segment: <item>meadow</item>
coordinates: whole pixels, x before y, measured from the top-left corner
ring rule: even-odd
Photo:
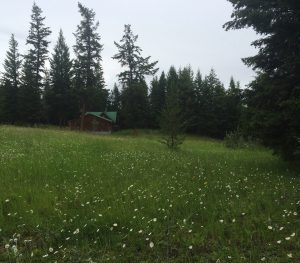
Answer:
[[[139,133],[133,136],[126,132],[103,136],[59,130],[0,126],[0,262],[175,262],[300,262],[300,172],[282,161],[267,149],[255,147],[234,150],[226,148],[223,142],[204,138],[188,137],[179,151],[171,151],[159,142],[159,135]]]

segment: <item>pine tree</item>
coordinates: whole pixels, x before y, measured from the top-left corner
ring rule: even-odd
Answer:
[[[178,75],[176,70],[174,66],[171,66],[167,75],[167,86],[166,91],[167,95],[169,93],[178,92]]]
[[[210,136],[215,137],[221,138],[225,136],[226,132],[226,127],[225,129],[226,121],[225,115],[226,103],[226,95],[225,91],[224,86],[218,78],[213,68],[208,75],[204,79],[201,86],[198,90],[199,98],[199,104],[198,129],[202,135]]]
[[[21,113],[21,121],[28,122],[32,124],[41,120],[42,109],[41,96],[42,82],[43,74],[45,70],[44,68],[47,57],[48,50],[47,49],[50,42],[46,39],[51,33],[50,29],[46,27],[44,23],[45,17],[42,16],[42,10],[34,3],[33,5],[31,18],[30,29],[29,34],[27,40],[27,45],[31,46],[25,58],[24,67],[23,65],[22,84],[20,89],[19,104],[19,110]]]
[[[50,61],[50,67],[51,65],[50,74],[50,86],[45,93],[45,99],[49,115],[49,119],[52,123],[57,124],[60,126],[65,125],[67,120],[70,115],[70,108],[71,84],[72,72],[71,74],[72,62],[70,56],[69,49],[65,41],[62,30],[60,30],[58,40],[54,48],[54,52]]]
[[[46,27],[44,23],[45,17],[42,16],[42,12],[41,8],[34,3],[33,5],[31,19],[29,34],[27,38],[27,44],[31,46],[28,53],[25,58],[31,65],[34,77],[35,88],[41,88],[42,73],[44,72],[44,66],[47,59],[49,41],[47,41],[47,37],[51,34],[49,27]]]
[[[157,128],[159,127],[159,122],[161,117],[162,109],[163,109],[165,104],[166,90],[166,79],[165,74],[166,73],[162,72],[160,77],[158,80],[156,77],[152,80],[151,84],[150,99],[151,110],[152,120],[152,127]]]
[[[263,143],[271,148],[277,153],[286,159],[300,159],[300,58],[300,18],[299,20],[300,8],[299,1],[281,1],[271,0],[267,1],[237,0],[228,0],[233,4],[234,10],[232,16],[233,19],[224,25],[226,30],[233,29],[239,29],[251,27],[262,37],[251,44],[260,50],[257,55],[243,59],[244,63],[249,66],[260,72],[255,80],[251,83],[246,91],[247,115],[246,129],[263,141]]]
[[[116,83],[115,82],[114,87],[110,94],[110,109],[111,111],[115,111],[120,112],[121,106],[121,95],[118,87]]]
[[[141,82],[133,83],[129,86],[123,88],[121,98],[122,107],[121,116],[121,123],[123,127],[128,128],[135,128],[133,129],[142,128],[149,128],[149,111],[148,88],[146,82]]]
[[[80,102],[80,109],[83,118],[85,112],[89,110],[96,110],[100,108],[105,109],[106,105],[105,105],[107,98],[107,91],[103,90],[105,86],[103,76],[103,72],[101,64],[102,59],[101,54],[103,47],[100,43],[101,37],[97,31],[100,23],[95,21],[95,12],[79,3],[78,4],[79,11],[82,18],[81,22],[77,27],[76,33],[74,34],[76,38],[76,43],[74,47],[74,50],[76,57],[74,65],[75,76],[74,83],[76,92]]]
[[[196,127],[196,121],[197,123],[196,116],[197,101],[196,96],[196,89],[194,81],[194,77],[193,72],[190,66],[186,67],[185,67],[181,70],[179,70],[178,79],[178,84],[179,100],[180,108],[182,109],[182,113],[183,117],[187,123],[187,131],[191,132],[195,131]]]
[[[226,133],[232,132],[238,129],[240,122],[241,115],[242,111],[242,90],[241,90],[239,82],[235,82],[234,78],[232,76],[230,80],[229,88],[226,92]]]
[[[179,103],[178,94],[175,92],[169,92],[166,98],[166,103],[162,112],[161,120],[160,121],[160,125],[163,136],[161,143],[166,144],[168,148],[173,150],[178,149],[180,145],[184,142],[184,137],[183,135],[185,130],[186,124],[180,108]]]
[[[9,43],[9,49],[6,54],[6,57],[4,61],[4,65],[3,82],[1,93],[0,116],[0,121],[9,123],[13,123],[17,121],[18,117],[18,93],[20,81],[20,74],[21,60],[20,55],[18,51],[18,44],[13,34],[12,33]]]
[[[131,29],[131,25],[124,25],[124,34],[122,38],[119,43],[115,42],[114,43],[118,50],[118,53],[111,58],[118,60],[121,66],[127,68],[118,75],[120,82],[125,83],[129,86],[134,82],[143,82],[146,76],[150,75],[154,75],[158,70],[158,68],[155,68],[158,61],[150,63],[149,61],[151,57],[150,56],[143,58],[141,54],[142,49],[136,45],[137,38],[138,40],[138,35],[134,35]]]

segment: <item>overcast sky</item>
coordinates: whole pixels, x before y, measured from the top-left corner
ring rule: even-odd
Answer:
[[[231,4],[225,0],[117,0],[81,0],[81,3],[94,10],[100,23],[99,31],[104,49],[102,53],[103,61],[104,75],[108,88],[112,87],[113,83],[117,81],[117,75],[120,69],[118,63],[110,58],[117,52],[112,41],[119,41],[123,34],[124,24],[131,24],[134,33],[139,35],[138,44],[143,50],[143,55],[159,61],[158,65],[161,70],[167,71],[172,64],[177,68],[190,64],[194,70],[200,69],[202,75],[207,74],[211,68],[215,69],[218,76],[227,87],[231,76],[240,81],[242,85],[246,85],[256,74],[242,63],[241,58],[255,54],[256,50],[249,43],[258,37],[251,29],[226,32],[221,26],[229,20],[232,10]],[[0,19],[0,72],[3,68],[3,62],[11,33],[14,33],[19,43],[20,52],[24,53],[28,48],[25,44],[29,29],[31,11],[33,0],[1,0]],[[73,35],[80,20],[76,0],[36,0],[37,4],[41,7],[46,18],[45,23],[53,31],[49,39],[51,43],[49,49],[51,53],[58,36],[59,29],[62,28],[68,45],[72,47],[76,41]]]

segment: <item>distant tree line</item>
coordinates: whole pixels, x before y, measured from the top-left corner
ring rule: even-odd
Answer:
[[[227,133],[237,131],[245,136],[257,138],[284,158],[290,160],[297,159],[300,155],[300,30],[300,7],[298,1],[275,1],[229,0],[234,6],[233,19],[224,25],[226,30],[251,27],[262,37],[251,44],[260,50],[257,55],[242,60],[257,71],[257,78],[245,89],[241,89],[240,84],[232,78],[229,87],[225,88],[213,69],[207,76],[202,76],[199,71],[195,72],[188,66],[177,69],[171,66],[168,72],[163,72],[157,77],[157,61],[151,61],[151,56],[143,57],[141,48],[137,44],[138,36],[133,33],[130,25],[125,25],[124,34],[119,42],[114,42],[117,52],[112,58],[120,63],[122,70],[118,75],[118,81],[111,91],[107,89],[104,81],[101,54],[103,47],[98,31],[99,23],[95,19],[95,12],[79,3],[78,7],[81,16],[81,20],[74,34],[76,41],[73,50],[76,58],[72,59],[61,29],[56,44],[50,58],[48,48],[51,31],[45,24],[45,18],[37,4],[33,5],[29,32],[26,43],[29,51],[21,55],[18,50],[18,44],[13,34],[10,40],[0,84],[0,122],[11,124],[30,124],[46,123],[63,126],[67,125],[68,120],[81,117],[88,111],[117,111],[119,118],[118,124],[120,128],[162,128],[171,135],[165,142],[172,144],[177,135],[174,129],[190,133],[218,138],[223,138]],[[154,76],[148,88],[147,80]]]
[[[119,81],[111,91],[106,88],[103,73],[101,53],[103,49],[98,31],[99,23],[95,19],[95,12],[79,3],[78,7],[81,16],[81,20],[74,35],[76,41],[73,47],[75,58],[71,60],[70,51],[61,29],[53,53],[49,55],[48,40],[51,30],[45,24],[45,18],[40,7],[33,3],[30,27],[26,43],[28,47],[26,54],[21,55],[18,50],[18,43],[12,34],[4,65],[4,71],[1,78],[0,99],[0,123],[21,124],[32,124],[47,123],[62,126],[67,125],[68,120],[78,118],[88,111],[117,111],[119,115],[119,127],[124,128],[160,128],[162,113],[168,97],[175,98],[179,114],[178,119],[183,120],[187,132],[222,138],[228,131],[236,130],[242,105],[241,100],[241,90],[238,82],[231,80],[229,89],[225,89],[213,69],[208,76],[203,77],[198,71],[195,76],[193,71],[189,66],[177,70],[172,66],[166,75],[163,71],[159,78],[154,76],[149,88],[146,81],[146,77],[155,75],[158,70],[157,61],[151,62],[151,57],[142,57],[142,50],[137,44],[138,36],[133,33],[130,25],[125,25],[124,34],[120,41],[114,43],[118,52],[111,58],[118,61],[124,70],[118,74]],[[49,67],[45,66],[49,60]]]

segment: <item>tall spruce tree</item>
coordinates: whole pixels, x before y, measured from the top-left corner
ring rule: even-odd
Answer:
[[[103,46],[100,42],[101,38],[98,32],[99,22],[95,20],[95,13],[93,9],[90,9],[84,6],[80,3],[78,3],[79,11],[82,19],[75,32],[76,42],[74,49],[76,57],[74,64],[74,71],[75,75],[74,82],[76,92],[79,100],[80,108],[83,117],[85,112],[91,110],[95,111],[98,110],[105,110],[107,98],[108,95],[106,90],[105,92],[105,87],[101,63],[102,59],[101,54]]]
[[[179,70],[178,77],[178,83],[179,101],[180,107],[182,111],[183,118],[185,119],[187,127],[187,131],[192,132],[196,130],[196,126],[197,122],[196,117],[197,102],[196,93],[196,89],[194,81],[194,75],[192,70],[190,66],[186,66],[188,67],[185,67],[181,70]]]
[[[151,84],[150,99],[151,110],[152,122],[152,127],[157,128],[159,127],[160,123],[161,114],[165,104],[166,90],[166,79],[165,74],[166,73],[162,72],[160,77],[158,80],[156,77],[152,80]]]
[[[22,84],[20,90],[19,103],[21,115],[21,120],[24,122],[28,122],[32,124],[41,120],[42,108],[41,97],[42,81],[44,70],[45,63],[47,59],[49,41],[47,41],[47,37],[51,34],[50,28],[46,27],[44,23],[45,17],[42,16],[42,11],[34,2],[32,10],[31,20],[29,33],[26,44],[31,46],[28,52],[25,56],[25,60],[23,69]]]
[[[225,129],[226,121],[225,115],[226,103],[226,95],[225,91],[224,86],[218,78],[213,68],[208,75],[204,79],[201,86],[198,90],[199,98],[199,112],[198,121],[197,125],[201,135],[203,135],[221,138],[225,136],[226,132],[226,127]]]
[[[149,75],[153,75],[157,72],[158,68],[156,68],[157,61],[150,63],[149,61],[151,57],[149,56],[145,58],[140,54],[142,50],[136,43],[138,36],[133,34],[130,25],[125,25],[124,34],[120,42],[121,43],[114,42],[119,52],[112,57],[118,61],[122,68],[126,68],[118,76],[123,87],[122,94],[122,107],[121,118],[123,125],[128,128],[144,128],[149,127],[149,111],[150,109],[148,97],[148,88],[144,78]]]
[[[120,112],[121,106],[121,95],[118,87],[116,83],[115,82],[113,90],[110,93],[110,97],[109,101],[110,103],[109,110],[113,111]]]
[[[56,124],[60,126],[65,125],[67,120],[70,116],[71,90],[71,84],[72,72],[71,74],[72,62],[70,56],[69,49],[65,41],[62,30],[60,30],[58,40],[54,48],[54,52],[50,61],[50,84],[49,88],[45,92],[45,102],[47,106],[48,112],[48,118],[52,124]]]
[[[226,133],[228,133],[237,130],[239,127],[241,117],[242,109],[242,90],[241,90],[239,82],[235,82],[234,78],[232,76],[230,80],[229,88],[226,92],[226,129]]]
[[[300,158],[300,49],[300,6],[299,1],[281,1],[271,0],[267,1],[237,0],[228,0],[233,4],[234,10],[232,16],[233,19],[224,25],[227,30],[251,27],[262,37],[251,44],[260,50],[257,55],[243,59],[244,63],[260,72],[256,80],[252,82],[246,92],[248,111],[248,129],[259,138],[267,145],[286,159],[293,159]]]
[[[142,49],[136,45],[137,38],[138,40],[138,35],[134,35],[131,29],[131,25],[124,25],[124,34],[122,38],[119,43],[115,42],[114,43],[118,50],[118,53],[111,58],[118,60],[118,61],[122,67],[125,67],[125,70],[118,75],[120,82],[124,83],[128,86],[134,82],[141,82],[145,80],[145,76],[153,75],[159,70],[156,67],[157,61],[151,63],[149,61],[151,57],[149,56],[144,58],[141,54]]]
[[[3,82],[1,93],[0,114],[0,121],[9,123],[13,123],[17,121],[18,117],[18,93],[20,81],[20,77],[21,57],[18,51],[18,44],[13,34],[12,33],[9,43],[9,49],[6,54],[6,57],[4,61],[4,69],[3,78],[2,82]]]

